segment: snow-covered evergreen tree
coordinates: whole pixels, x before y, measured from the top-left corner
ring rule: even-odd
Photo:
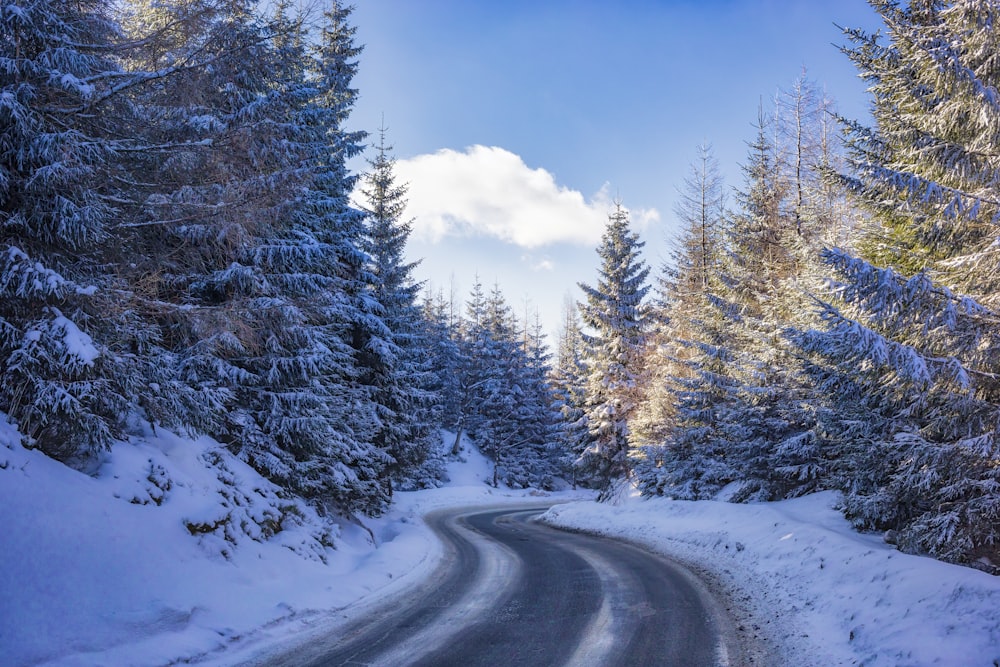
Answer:
[[[549,381],[549,354],[539,325],[529,329],[522,329],[497,284],[486,294],[478,278],[471,290],[456,357],[460,414],[459,423],[478,447],[494,464],[493,485],[503,483],[515,488],[553,488],[566,458],[558,434],[558,415]]]
[[[736,209],[726,212],[716,203],[711,226],[705,223],[705,193],[718,192],[704,176],[689,183],[688,207],[680,213],[688,226],[662,283],[663,320],[657,356],[651,358],[662,408],[650,400],[644,407],[642,436],[649,445],[640,480],[645,491],[687,498],[711,497],[729,482],[740,482],[732,500],[774,499],[820,489],[827,471],[811,386],[802,374],[800,361],[781,335],[782,326],[808,321],[808,305],[803,287],[823,226],[828,220],[819,191],[819,170],[833,152],[814,150],[812,136],[823,136],[816,124],[828,102],[816,101],[809,83],[800,78],[792,90],[781,122],[789,124],[776,131],[761,109],[745,167],[745,187],[736,193]],[[705,248],[711,249],[715,270],[704,271]],[[778,150],[774,136],[790,141],[787,150]],[[663,397],[674,397],[668,408]],[[703,168],[696,175],[711,172]]]
[[[363,367],[368,341],[387,339],[389,330],[381,316],[382,308],[367,291],[374,282],[365,248],[365,214],[349,202],[357,177],[348,170],[347,161],[360,154],[365,133],[346,128],[358,92],[350,86],[357,70],[360,48],[354,44],[355,29],[349,22],[351,9],[333,1],[326,11],[309,60],[308,81],[314,89],[304,126],[317,133],[318,151],[312,154],[308,181],[294,209],[297,219],[293,232],[312,253],[316,263],[310,270],[316,289],[304,303],[306,320],[330,366],[315,377],[326,439],[315,438],[297,452],[300,465],[318,468],[320,485],[312,492],[317,501],[336,511],[379,514],[387,507],[392,491],[388,483],[387,468],[394,459],[373,441],[378,422],[371,390],[363,381]]]
[[[369,294],[381,307],[382,318],[388,329],[388,337],[369,341],[363,380],[372,390],[379,423],[374,439],[375,444],[394,459],[387,473],[406,488],[414,487],[414,475],[426,482],[429,470],[418,475],[439,439],[431,419],[438,399],[434,391],[428,353],[429,341],[425,335],[421,313],[416,301],[421,286],[412,276],[416,263],[406,261],[404,254],[412,223],[402,219],[406,203],[405,186],[396,184],[391,149],[385,142],[385,128],[381,128],[376,156],[369,161],[371,169],[362,186],[367,217],[366,249],[372,260],[369,269],[374,281],[369,287]]]
[[[466,313],[460,324],[458,334],[459,353],[458,357],[459,365],[457,376],[459,387],[459,413],[456,421],[456,445],[464,431],[473,439],[478,439],[483,420],[479,408],[485,398],[485,386],[488,380],[489,366],[487,362],[490,353],[488,349],[491,342],[487,337],[488,330],[485,325],[486,313],[486,295],[480,280],[477,275],[465,305]]]
[[[267,284],[253,257],[260,238],[270,235],[282,201],[267,161],[280,100],[272,91],[273,78],[286,70],[270,42],[273,33],[246,1],[223,3],[206,0],[177,0],[153,3],[137,2],[126,8],[126,24],[133,44],[127,64],[132,71],[153,73],[154,84],[139,90],[133,102],[144,121],[140,136],[148,149],[129,154],[131,178],[130,245],[137,251],[128,272],[133,282],[141,285],[152,317],[160,326],[166,346],[176,358],[176,372],[203,403],[191,425],[235,446],[261,450],[255,461],[260,470],[278,471],[282,457],[247,410],[247,401],[239,396],[260,380],[243,360],[257,347],[253,327],[245,316],[256,312],[249,302],[267,291]]]
[[[471,329],[475,364],[479,367],[478,378],[474,387],[476,423],[474,437],[480,449],[494,461],[493,483],[495,487],[516,459],[518,450],[527,444],[520,426],[520,413],[527,406],[528,398],[522,372],[525,362],[522,349],[518,345],[516,320],[498,285],[494,286],[483,302],[483,313],[478,325]]]
[[[435,379],[432,388],[438,399],[434,405],[433,420],[441,428],[452,431],[459,431],[462,412],[462,392],[460,372],[463,364],[460,348],[460,333],[458,323],[453,313],[454,309],[452,300],[446,300],[440,290],[435,296],[428,290],[424,298],[422,312],[426,346],[425,353],[429,360],[429,369]],[[456,438],[455,447],[461,441]],[[453,453],[457,454],[458,450],[453,447]]]
[[[601,264],[596,288],[580,282],[586,300],[579,305],[586,332],[588,380],[586,414],[592,440],[578,462],[584,474],[595,478],[606,494],[616,481],[629,476],[632,439],[630,423],[638,403],[643,373],[643,354],[646,341],[646,316],[643,300],[649,290],[646,280],[650,271],[639,255],[644,244],[629,228],[628,212],[616,203],[597,251]]]
[[[737,205],[727,230],[727,257],[722,300],[733,319],[729,345],[732,360],[725,371],[730,379],[727,417],[720,426],[728,443],[726,455],[743,487],[733,496],[734,500],[757,499],[772,500],[817,489],[821,470],[813,418],[795,359],[780,334],[783,324],[793,321],[799,311],[807,311],[798,281],[805,262],[800,250],[809,248],[809,241],[815,238],[816,219],[805,205],[815,179],[815,166],[806,160],[807,118],[815,115],[802,78],[794,86],[792,113],[787,116],[792,128],[786,133],[793,138],[789,173],[782,173],[779,152],[769,139],[764,114],[759,115],[757,136],[750,146],[743,190],[737,193]]]
[[[685,359],[690,355],[679,342],[692,339],[698,326],[693,321],[703,315],[710,307],[707,297],[717,285],[723,254],[723,232],[725,221],[725,190],[718,164],[710,146],[702,145],[679,193],[680,198],[675,213],[682,227],[677,237],[670,239],[671,249],[669,261],[664,264],[655,282],[654,297],[649,307],[650,321],[646,363],[649,375],[635,421],[635,430],[638,440],[645,444],[662,445],[673,427],[675,400],[673,378],[687,374]]]
[[[194,426],[215,435],[245,460],[282,485],[338,512],[381,512],[390,498],[382,474],[390,458],[371,443],[375,413],[359,378],[356,339],[359,330],[385,330],[365,289],[369,283],[362,243],[363,214],[348,203],[355,179],[347,170],[346,161],[360,152],[363,135],[343,128],[357,93],[350,87],[359,51],[353,44],[348,11],[333,3],[315,40],[285,3],[277,3],[275,16],[267,20],[250,1],[173,0],[136,11],[130,26],[157,25],[151,38],[138,41],[132,68],[164,73],[163,82],[136,99],[149,123],[147,142],[163,148],[146,153],[141,206],[135,227],[148,231],[137,237],[148,251],[135,273],[149,275],[149,288],[163,307],[156,315],[179,361],[180,378],[205,396],[208,417]]]
[[[129,341],[131,325],[127,307],[118,304],[119,283],[105,263],[116,245],[114,191],[110,180],[114,159],[113,139],[123,132],[110,90],[127,78],[112,59],[118,34],[106,3],[88,0],[73,2],[42,0],[5,3],[0,9],[0,207],[0,410],[14,419],[30,445],[64,461],[84,457],[108,447],[144,382]]]
[[[522,336],[522,349],[524,365],[521,371],[525,400],[518,413],[521,446],[516,449],[514,459],[518,465],[509,464],[507,481],[510,486],[531,487],[553,489],[556,477],[565,477],[570,468],[566,448],[560,438],[560,413],[557,407],[554,391],[549,380],[552,368],[550,364],[552,357],[548,347],[538,313],[532,326],[525,323]]]
[[[590,482],[575,465],[575,461],[581,457],[590,443],[590,435],[585,413],[586,397],[586,373],[584,345],[576,302],[571,300],[565,305],[563,325],[560,332],[555,365],[550,376],[550,381],[554,395],[555,407],[559,412],[558,428],[563,460],[561,467],[572,481],[574,488],[578,484],[589,484]]]
[[[238,444],[240,455],[250,460],[278,461],[282,468],[269,473],[286,487],[338,511],[380,512],[391,494],[380,481],[388,457],[370,442],[369,418],[372,413],[365,390],[358,385],[352,329],[341,322],[360,321],[362,266],[346,264],[344,256],[360,256],[361,226],[338,230],[330,223],[342,215],[358,221],[359,213],[347,205],[340,192],[353,185],[353,178],[331,164],[331,141],[344,133],[338,109],[329,105],[330,86],[346,86],[340,77],[331,81],[321,75],[329,65],[319,57],[310,72],[305,34],[298,22],[280,14],[274,25],[272,80],[271,90],[257,105],[264,121],[254,137],[261,142],[259,173],[273,184],[274,207],[269,211],[270,224],[260,225],[245,263],[261,275],[259,290],[249,299],[244,321],[251,324],[253,344],[240,363],[256,380],[237,393],[238,404],[245,407],[258,440]],[[326,14],[328,30],[348,15]],[[351,59],[357,54],[347,47],[339,54]],[[347,183],[331,181],[331,174],[347,179]]]
[[[797,338],[804,349],[815,354],[815,373],[839,419],[829,424],[849,463],[844,479],[846,513],[861,527],[888,530],[901,548],[993,569],[998,561],[1000,500],[996,437],[1000,414],[1000,385],[996,381],[1000,251],[996,224],[1000,216],[996,194],[997,166],[990,156],[998,153],[996,92],[1000,86],[999,7],[993,2],[955,0],[951,2],[873,3],[886,25],[888,40],[853,29],[847,33],[854,45],[846,51],[870,85],[875,126],[847,125],[853,175],[843,177],[854,199],[869,212],[871,223],[854,254],[836,249],[823,254],[835,276],[829,298],[819,306],[825,328],[800,331]],[[858,421],[869,425],[859,432]]]
[[[710,149],[702,147],[683,188],[676,213],[684,226],[674,245],[670,263],[664,266],[658,281],[657,297],[651,308],[653,319],[646,359],[649,371],[643,403],[637,414],[636,433],[642,454],[636,462],[637,482],[644,493],[665,495],[685,499],[711,497],[736,475],[726,456],[726,443],[720,423],[724,416],[732,382],[724,372],[733,360],[727,336],[731,311],[719,308],[725,245],[726,209],[722,180]]]

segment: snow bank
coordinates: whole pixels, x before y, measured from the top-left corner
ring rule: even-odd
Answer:
[[[857,534],[834,508],[839,496],[827,492],[789,501],[748,505],[708,501],[698,502],[627,498],[617,504],[575,503],[556,506],[543,517],[548,524],[628,539],[705,571],[728,595],[744,632],[754,635],[774,657],[789,665],[909,665],[986,666],[1000,664],[1000,579],[975,570],[897,552],[876,536]]]
[[[281,498],[273,486],[210,440],[188,441],[165,434],[147,442],[121,443],[95,476],[85,475],[16,444],[16,435],[7,423],[0,445],[0,521],[4,527],[0,564],[0,665],[50,664],[162,664],[166,656],[196,654],[224,644],[258,625],[340,596],[343,584],[328,575],[336,527],[326,524],[302,503]],[[285,591],[290,570],[302,583],[290,598]]]

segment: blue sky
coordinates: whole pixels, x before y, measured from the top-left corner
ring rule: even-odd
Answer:
[[[788,88],[803,71],[837,101],[841,114],[864,119],[869,103],[854,68],[836,46],[846,42],[836,25],[876,29],[879,20],[864,0],[623,0],[617,2],[578,0],[359,0],[353,15],[358,41],[365,46],[355,82],[361,93],[350,122],[355,129],[375,130],[384,116],[401,178],[409,183],[414,232],[408,251],[412,259],[423,258],[417,277],[447,291],[453,275],[458,297],[463,303],[477,274],[486,287],[498,282],[517,313],[538,308],[548,329],[554,334],[566,296],[580,298],[577,281],[595,282],[598,260],[595,250],[612,200],[618,196],[632,213],[633,226],[646,242],[646,261],[656,269],[666,257],[666,240],[676,229],[674,209],[677,193],[701,143],[711,143],[730,187],[740,186],[740,169],[761,99],[768,106],[778,88]]]

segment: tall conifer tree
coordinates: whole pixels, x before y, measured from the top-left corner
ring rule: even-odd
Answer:
[[[871,224],[859,245],[859,256],[838,249],[823,253],[826,263],[836,276],[832,298],[820,306],[825,329],[800,332],[799,343],[817,356],[816,374],[840,420],[831,426],[850,464],[844,478],[847,514],[861,527],[888,530],[901,548],[966,563],[1000,563],[1000,504],[997,429],[1000,418],[1000,385],[995,377],[1000,348],[1000,279],[998,168],[994,157],[1000,150],[996,132],[1000,116],[996,92],[1000,87],[1000,32],[1000,6],[979,0],[915,1],[906,6],[882,0],[872,3],[886,24],[888,40],[860,31],[847,31],[854,45],[846,51],[871,87],[875,128],[848,124],[849,149],[854,174],[843,179],[855,200],[869,212]],[[856,423],[870,425],[859,434]]]
[[[581,317],[587,330],[583,335],[588,347],[587,361],[588,376],[586,413],[592,441],[578,462],[585,474],[593,476],[606,494],[610,492],[615,481],[628,477],[630,470],[629,458],[633,442],[630,423],[637,406],[643,373],[643,355],[646,338],[646,314],[643,300],[649,290],[646,282],[649,272],[640,255],[644,243],[630,230],[628,212],[618,203],[611,214],[597,252],[601,262],[597,285],[593,287],[580,282],[586,300],[580,304]]]
[[[708,498],[736,476],[725,455],[726,443],[721,423],[725,421],[731,380],[725,373],[733,358],[727,335],[729,311],[719,297],[724,288],[722,277],[726,250],[727,215],[720,174],[709,149],[702,147],[685,183],[677,213],[684,225],[671,255],[671,264],[664,266],[653,311],[656,315],[647,353],[650,375],[636,429],[643,453],[637,465],[640,487],[646,492],[686,499]]]
[[[555,364],[550,377],[556,408],[559,412],[558,428],[564,462],[561,467],[571,479],[575,488],[578,483],[586,484],[590,482],[574,464],[583,454],[590,442],[590,435],[585,412],[586,398],[586,379],[585,350],[576,302],[570,299],[565,305],[563,325],[560,331]]]
[[[428,360],[429,345],[416,299],[422,285],[413,279],[413,271],[417,263],[405,261],[405,248],[413,222],[402,219],[406,204],[406,186],[395,183],[394,160],[390,155],[383,126],[379,131],[379,143],[362,186],[367,217],[366,250],[371,259],[369,269],[373,282],[369,287],[370,296],[381,306],[381,315],[389,331],[386,337],[369,341],[368,363],[364,371],[363,381],[372,388],[379,423],[374,439],[375,444],[394,459],[387,472],[399,483],[412,487],[412,476],[427,459],[437,439],[432,427],[432,415],[438,398],[433,389],[433,381]]]
[[[128,78],[111,59],[118,34],[106,3],[89,0],[74,2],[43,0],[5,5],[0,13],[0,140],[0,409],[14,419],[30,444],[63,461],[83,457],[109,447],[143,382],[124,332],[127,308],[119,304],[121,286],[107,266],[116,242],[114,234],[113,140],[121,130],[110,89]]]

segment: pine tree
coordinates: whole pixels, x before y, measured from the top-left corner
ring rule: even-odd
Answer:
[[[773,500],[817,489],[823,472],[812,413],[798,372],[798,364],[780,333],[783,326],[806,309],[798,283],[811,240],[815,238],[816,218],[806,204],[814,190],[815,170],[806,142],[813,125],[806,119],[817,116],[807,86],[800,77],[793,89],[791,111],[785,118],[792,123],[786,135],[792,137],[790,174],[777,169],[779,152],[769,139],[763,114],[759,114],[757,139],[751,144],[745,172],[745,189],[737,194],[737,207],[727,231],[727,257],[723,296],[727,308],[736,315],[730,335],[733,358],[726,371],[731,380],[728,399],[730,410],[722,426],[728,443],[726,457],[736,468],[741,487],[732,500]]]
[[[280,84],[274,80],[288,71],[272,43],[273,31],[252,10],[250,2],[219,3],[206,0],[176,0],[152,4],[136,3],[125,17],[133,44],[127,66],[138,74],[149,73],[155,83],[136,92],[133,102],[145,122],[136,131],[146,149],[130,153],[129,244],[135,255],[128,272],[132,283],[140,286],[146,311],[159,326],[177,374],[190,389],[192,401],[199,404],[190,416],[190,424],[239,449],[256,450],[255,462],[261,470],[277,475],[288,463],[251,413],[246,394],[262,380],[245,360],[261,348],[251,316],[258,314],[252,300],[265,297],[270,287],[254,255],[265,239],[279,231],[280,210],[285,194],[269,160],[287,102],[274,90]]]
[[[446,430],[457,431],[462,411],[462,391],[460,377],[460,372],[463,365],[459,343],[460,333],[458,325],[452,313],[454,309],[452,301],[445,300],[443,293],[439,291],[434,297],[429,290],[425,293],[422,312],[426,344],[426,353],[429,359],[429,369],[434,378],[433,391],[438,398],[434,406],[434,423]],[[458,445],[461,440],[457,439],[451,453],[458,454]]]
[[[329,196],[328,186],[345,187],[328,181],[330,139],[341,131],[339,119],[321,99],[324,81],[308,71],[307,37],[299,22],[279,13],[267,51],[273,62],[268,69],[272,88],[256,103],[260,127],[255,134],[259,179],[270,181],[272,207],[267,210],[269,223],[257,227],[251,251],[239,259],[261,277],[258,287],[247,299],[247,309],[242,318],[252,331],[247,352],[237,363],[255,379],[237,390],[237,404],[245,410],[254,440],[247,438],[230,445],[241,457],[264,466],[271,477],[287,488],[341,512],[380,512],[389,498],[378,479],[387,456],[369,444],[368,430],[360,419],[369,414],[365,391],[354,383],[356,363],[347,328],[332,330],[341,317],[354,314],[342,304],[361,300],[352,294],[356,284],[343,278],[352,274],[342,259],[346,250],[357,255],[361,237],[333,235],[326,227],[333,215],[342,215],[341,203],[315,206]],[[352,404],[357,415],[349,414],[343,403]]]
[[[646,362],[650,375],[636,419],[635,430],[639,441],[645,444],[660,444],[666,439],[674,421],[675,396],[672,390],[672,377],[686,373],[684,359],[688,356],[679,341],[690,340],[693,334],[693,320],[701,316],[710,307],[707,298],[717,286],[723,255],[723,231],[725,219],[725,189],[718,165],[710,146],[702,145],[679,194],[680,198],[675,213],[682,227],[678,236],[671,240],[670,260],[662,266],[655,287],[655,296],[649,308],[651,324]]]
[[[689,499],[711,497],[737,475],[726,456],[725,435],[720,425],[726,413],[732,383],[725,372],[732,361],[728,335],[732,313],[719,298],[725,287],[721,281],[726,251],[726,213],[721,178],[710,150],[703,146],[684,186],[677,214],[684,226],[659,280],[657,299],[652,308],[655,318],[646,360],[650,370],[644,401],[638,415],[636,430],[642,453],[636,465],[639,487],[646,493]]]
[[[580,306],[583,323],[590,330],[583,335],[588,347],[587,359],[588,379],[586,411],[592,442],[579,461],[584,474],[592,476],[598,481],[606,498],[614,482],[629,476],[632,439],[630,423],[638,403],[639,389],[643,375],[642,360],[646,336],[646,318],[643,300],[649,289],[646,281],[649,271],[639,255],[644,244],[629,228],[627,211],[616,203],[597,251],[602,263],[596,288],[580,283],[586,299]]]
[[[515,449],[513,458],[518,464],[517,468],[510,466],[507,479],[508,486],[532,487],[550,490],[554,488],[556,478],[564,475],[567,461],[566,451],[559,437],[559,425],[560,415],[556,407],[554,391],[549,381],[552,357],[545,340],[540,318],[536,312],[535,322],[530,326],[525,321],[522,339],[522,352],[524,363],[521,373],[525,398],[518,415],[521,445]]]
[[[355,28],[349,24],[351,10],[334,1],[326,12],[309,60],[308,81],[314,89],[309,110],[313,116],[307,126],[316,131],[319,148],[310,164],[309,180],[295,208],[298,218],[295,231],[313,251],[317,262],[313,274],[317,279],[317,289],[305,305],[307,320],[331,366],[315,377],[326,431],[326,440],[315,439],[299,451],[303,465],[318,467],[319,475],[314,497],[335,511],[381,514],[392,498],[386,470],[394,459],[373,441],[378,421],[370,387],[363,382],[367,342],[388,337],[388,328],[381,317],[381,306],[369,296],[368,289],[375,281],[369,269],[370,258],[365,251],[365,214],[349,202],[357,177],[348,170],[347,161],[360,154],[365,133],[345,129],[358,92],[351,87],[361,49],[354,44]]]
[[[816,130],[807,119],[820,116],[801,78],[790,96],[795,102],[784,116],[792,128],[769,133],[769,122],[761,110],[745,168],[746,186],[736,195],[736,209],[723,213],[717,205],[713,234],[698,233],[706,227],[696,205],[687,216],[686,245],[681,247],[662,287],[665,314],[658,362],[663,397],[673,397],[670,406],[647,405],[643,436],[649,444],[639,483],[645,491],[683,498],[712,497],[729,482],[740,483],[729,496],[735,501],[776,499],[820,489],[828,472],[810,386],[801,372],[801,363],[781,334],[782,326],[807,321],[800,313],[808,310],[800,283],[817,240],[821,208],[816,206],[819,163],[807,140]],[[784,163],[772,137],[791,136],[790,161]],[[713,248],[714,272],[701,271],[704,246]],[[706,188],[704,179],[689,186],[695,203]],[[712,239],[710,244],[691,243],[701,237]]]
[[[479,367],[479,378],[475,387],[477,424],[475,438],[479,448],[494,461],[493,485],[497,486],[516,458],[515,451],[525,444],[520,422],[520,414],[528,400],[522,374],[524,364],[523,351],[518,346],[516,321],[498,285],[494,286],[483,302],[483,313],[478,326],[472,329],[474,358]]]
[[[457,373],[459,388],[459,412],[456,422],[456,447],[464,430],[473,440],[478,439],[483,420],[479,409],[486,397],[485,387],[489,370],[487,362],[488,354],[487,348],[490,343],[486,337],[488,331],[485,324],[486,312],[486,298],[481,281],[477,275],[465,305],[466,313],[460,324],[458,336],[460,366]]]
[[[389,458],[369,441],[375,420],[366,389],[360,383],[355,339],[360,329],[385,329],[377,315],[368,311],[366,256],[362,248],[363,214],[348,203],[355,181],[345,162],[360,152],[363,135],[343,129],[357,93],[350,88],[359,50],[353,46],[348,11],[334,3],[315,40],[281,2],[271,21],[256,13],[254,3],[178,0],[158,4],[136,14],[138,25],[147,20],[160,27],[151,39],[139,40],[134,68],[170,74],[136,100],[151,125],[145,140],[157,146],[135,170],[146,174],[137,221],[136,245],[145,249],[136,273],[149,275],[149,288],[164,308],[156,314],[178,362],[180,377],[203,396],[208,418],[194,425],[224,441],[232,451],[278,483],[337,512],[381,512],[390,496],[381,480]]]
[[[854,45],[846,51],[871,87],[875,128],[848,124],[849,156],[854,173],[841,179],[872,220],[854,255],[842,250],[825,251],[824,260],[836,276],[831,296],[819,305],[825,328],[798,332],[798,343],[814,355],[816,379],[828,390],[828,404],[838,416],[830,425],[849,465],[843,478],[846,511],[859,527],[888,530],[902,549],[989,568],[998,561],[1000,501],[996,433],[1000,412],[1000,387],[996,380],[1000,250],[996,229],[1000,208],[995,196],[998,169],[988,156],[998,151],[995,129],[1000,113],[995,99],[1000,80],[998,24],[1000,9],[993,2],[958,0],[953,2],[873,3],[886,25],[888,40],[856,30],[846,32]],[[859,432],[858,421],[870,425]]]

